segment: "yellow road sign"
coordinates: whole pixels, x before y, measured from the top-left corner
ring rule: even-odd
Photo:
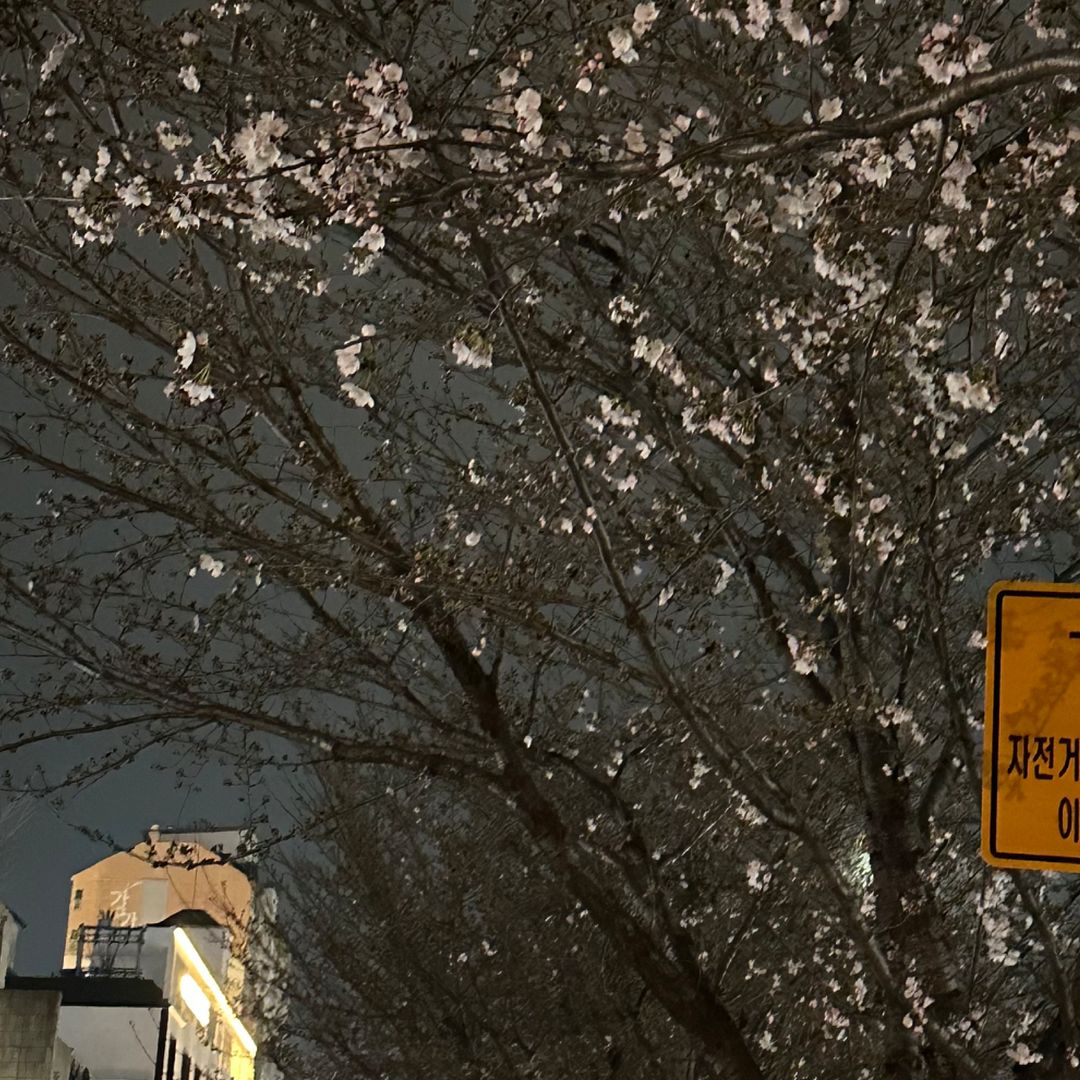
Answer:
[[[1006,867],[1080,872],[1080,585],[999,581],[989,592],[986,661],[986,708],[984,742],[982,820],[982,854],[990,864]]]

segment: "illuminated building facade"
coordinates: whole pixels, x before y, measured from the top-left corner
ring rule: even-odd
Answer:
[[[112,971],[88,973],[67,972],[59,976],[33,978],[9,976],[8,992],[59,996],[55,1037],[70,1050],[90,1080],[254,1080],[257,1047],[254,1039],[226,999],[224,991],[197,945],[198,934],[181,926],[147,928],[141,940],[126,934],[115,956],[120,965]],[[107,948],[107,936],[95,944]],[[137,953],[137,968],[129,963]]]
[[[227,998],[219,976],[228,966],[228,938],[223,928],[205,912],[185,910],[152,927],[85,927],[76,942],[85,963],[58,976],[28,977],[10,974],[0,986],[0,1080],[49,1080],[73,1074],[86,1080],[254,1080],[257,1050],[256,1041]]]

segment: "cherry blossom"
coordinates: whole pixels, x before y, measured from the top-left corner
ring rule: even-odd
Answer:
[[[518,119],[518,130],[526,135],[540,131],[543,121],[540,111],[541,96],[534,88],[526,88],[515,98],[514,109]]]
[[[843,113],[843,104],[839,98],[833,97],[824,100],[819,107],[819,116],[821,120],[828,122],[836,119]]]
[[[455,360],[460,366],[480,370],[492,367],[492,355],[490,347],[479,338],[470,343],[462,340],[452,342],[451,347]]]
[[[50,49],[39,70],[39,76],[42,83],[46,82],[58,70],[70,48],[77,40],[74,35],[65,33],[59,36]]]
[[[193,93],[198,93],[202,87],[193,65],[189,65],[180,69],[178,76],[179,81],[185,88]]]
[[[365,409],[373,408],[375,403],[369,391],[364,388],[359,386],[352,382],[347,381],[341,384],[341,389],[355,406]]]
[[[630,29],[623,27],[615,27],[609,32],[608,36],[614,59],[619,60],[625,64],[630,64],[639,60],[639,55],[634,47],[634,36]]]
[[[284,120],[272,112],[263,112],[255,122],[246,124],[233,138],[233,150],[242,157],[249,172],[254,175],[262,173],[279,162],[283,155],[277,141],[288,131],[288,126]]]
[[[202,553],[199,558],[199,564],[198,568],[208,573],[211,577],[216,578],[221,577],[224,570],[224,562],[206,553]]]
[[[641,37],[654,25],[659,13],[656,3],[651,2],[637,4],[633,13],[632,34],[637,38]]]

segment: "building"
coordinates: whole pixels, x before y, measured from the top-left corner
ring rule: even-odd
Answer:
[[[0,990],[4,985],[5,974],[13,965],[15,941],[20,928],[25,926],[15,913],[0,902]]]
[[[221,981],[230,961],[229,932],[203,910],[177,912],[157,925],[145,927],[84,926],[76,943],[85,963],[55,976],[31,977],[6,974],[0,987],[0,1080],[254,1080],[257,1049],[255,1040],[227,998]]]
[[[0,905],[0,1080],[255,1080],[259,1035],[254,1016],[270,1031],[284,1010],[275,933],[276,894],[258,884],[251,831],[239,828],[163,828],[154,827],[130,851],[114,853],[72,876],[63,964],[60,975],[31,977],[9,974],[19,922],[12,912]],[[260,1080],[276,1077],[274,1066],[261,1062]]]
[[[0,1080],[67,1080],[74,1075],[72,1049],[58,1038],[60,995],[54,991],[18,992],[8,987],[18,930],[25,925],[12,910],[0,903]]]
[[[84,970],[95,962],[88,938],[100,926],[112,931],[156,926],[181,912],[201,911],[210,916],[227,937],[226,964],[219,977],[229,1003],[258,1038],[258,1024],[274,1024],[284,1016],[283,955],[276,937],[277,899],[275,891],[259,883],[254,832],[247,828],[198,826],[164,829],[154,825],[144,840],[125,852],[116,852],[72,876],[63,966],[65,970]]]
[[[137,928],[156,924],[182,911],[200,910],[207,913],[230,934],[230,961],[222,979],[230,1001],[239,1008],[243,999],[248,932],[257,906],[253,864],[244,857],[245,846],[250,846],[251,833],[241,828],[163,830],[155,826],[148,831],[147,839],[127,851],[112,854],[72,876],[63,969],[73,970],[88,962],[88,953],[80,957],[78,947],[80,931],[88,927]],[[267,900],[257,898],[264,907]]]

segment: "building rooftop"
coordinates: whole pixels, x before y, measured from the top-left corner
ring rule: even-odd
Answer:
[[[190,826],[168,826],[153,825],[147,830],[145,843],[175,854],[183,854],[192,844],[204,847],[224,861],[234,865],[251,877],[259,858],[257,827],[249,825],[223,826],[197,823]]]
[[[157,927],[189,926],[194,927],[211,927],[222,928],[222,924],[209,913],[201,909],[188,908],[177,912],[158,922],[149,925]]]
[[[0,901],[0,911],[6,912],[15,922],[20,928],[25,930],[28,927],[26,923],[15,910],[2,901]]]
[[[152,825],[151,829],[157,829],[161,835],[168,835],[179,834],[190,835],[199,834],[210,835],[218,833],[241,833],[254,831],[254,827],[249,824],[221,825],[202,820],[188,824],[176,825]]]

